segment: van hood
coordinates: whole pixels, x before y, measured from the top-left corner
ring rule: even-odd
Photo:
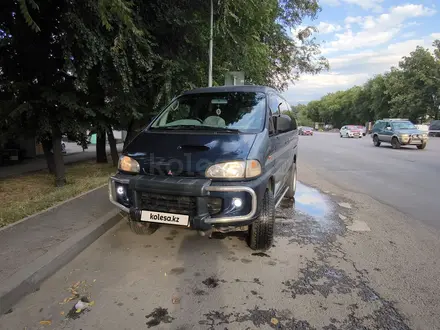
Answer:
[[[406,134],[410,135],[413,134],[419,134],[421,135],[426,133],[422,131],[417,129],[399,129],[401,130],[397,130],[396,133],[401,134]]]
[[[139,162],[141,169],[141,173],[147,175],[157,175],[190,176],[203,177],[207,168],[214,163],[236,160],[246,160],[248,155],[255,140],[257,134],[220,133],[216,134],[200,132],[195,133],[181,132],[152,132],[146,131],[139,134],[126,148],[122,154],[134,158]]]

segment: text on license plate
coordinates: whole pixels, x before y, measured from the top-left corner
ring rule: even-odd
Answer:
[[[142,211],[141,216],[141,221],[145,221],[152,222],[168,224],[177,225],[187,226],[189,221],[189,216],[187,215],[175,214],[160,212],[150,211]]]

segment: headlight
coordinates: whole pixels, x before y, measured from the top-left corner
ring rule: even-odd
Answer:
[[[206,177],[211,178],[250,178],[255,177],[261,174],[261,167],[260,163],[256,160],[250,160],[246,161],[235,161],[216,164],[213,165],[208,168],[205,173]]]
[[[126,156],[121,156],[118,163],[118,169],[125,172],[135,173],[139,173],[140,171],[140,166],[138,162],[134,159],[130,157]]]
[[[424,139],[428,138],[428,134],[424,133],[423,136]]]
[[[400,137],[405,140],[408,140],[409,139],[409,135],[407,134],[401,134]]]

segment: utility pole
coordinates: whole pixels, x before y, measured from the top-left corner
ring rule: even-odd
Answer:
[[[210,22],[210,32],[209,51],[209,60],[208,87],[212,87],[212,79],[213,51],[213,0],[211,0],[210,3],[211,3]]]

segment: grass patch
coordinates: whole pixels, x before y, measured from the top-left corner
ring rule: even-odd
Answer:
[[[106,183],[110,175],[117,171],[111,164],[98,164],[94,161],[88,161],[70,165],[66,165],[66,175],[67,183],[64,187],[58,188],[54,185],[55,180],[53,175],[49,175],[47,171],[41,171],[5,179],[0,181],[0,228],[24,218],[53,206],[82,193],[100,186]]]

